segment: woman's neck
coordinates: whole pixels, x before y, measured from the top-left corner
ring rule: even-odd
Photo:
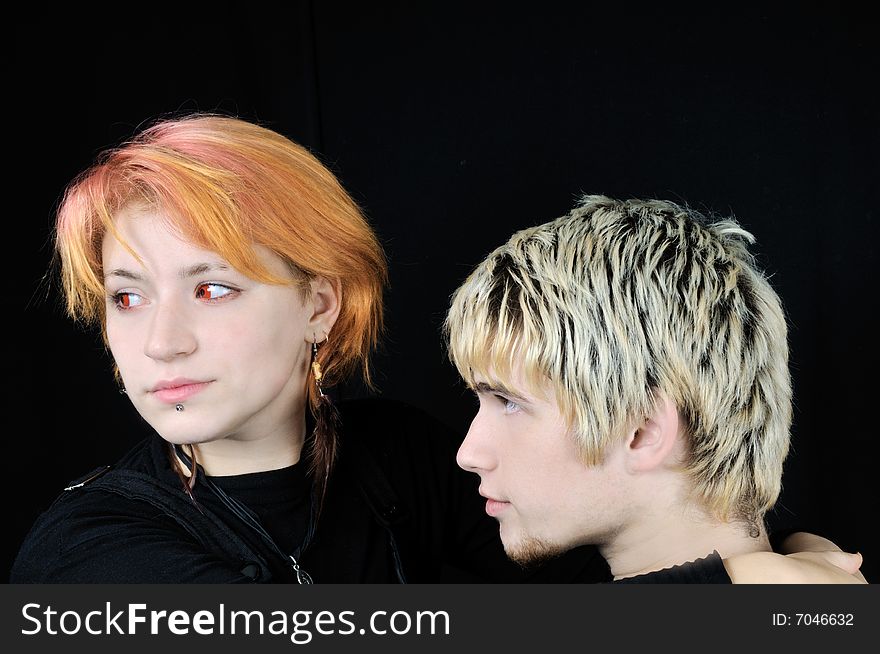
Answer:
[[[300,460],[304,444],[306,427],[304,416],[300,416],[299,420],[295,420],[272,432],[266,433],[257,438],[243,439],[229,437],[194,445],[196,460],[208,476],[228,476],[276,470],[296,464]],[[296,429],[290,430],[290,424],[296,425]]]

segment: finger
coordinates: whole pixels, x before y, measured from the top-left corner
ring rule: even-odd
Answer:
[[[862,564],[862,557],[860,553],[852,553],[840,551],[828,551],[826,552],[816,553],[823,559],[852,575],[857,573]]]

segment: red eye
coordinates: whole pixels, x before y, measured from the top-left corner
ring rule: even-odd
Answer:
[[[130,292],[121,292],[113,295],[113,301],[118,308],[123,310],[133,308],[144,304],[144,298],[136,293]]]
[[[234,290],[221,284],[213,283],[206,283],[198,286],[195,294],[197,299],[204,300],[215,300],[230,295]]]

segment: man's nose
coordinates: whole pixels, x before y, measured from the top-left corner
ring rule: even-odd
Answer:
[[[491,437],[491,429],[481,409],[472,421],[466,436],[459,449],[456,458],[457,464],[465,470],[477,473],[493,469],[497,464]]]

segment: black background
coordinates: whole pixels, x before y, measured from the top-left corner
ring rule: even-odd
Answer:
[[[4,323],[10,327],[4,504],[9,514],[3,563],[8,565],[32,521],[69,479],[120,456],[145,429],[125,398],[117,394],[99,336],[71,326],[43,277],[50,261],[50,227],[61,190],[99,153],[158,116],[200,110],[232,114],[260,122],[310,147],[337,175],[364,209],[387,249],[391,264],[387,339],[375,360],[381,394],[418,405],[464,433],[475,407],[443,353],[439,329],[450,295],[474,265],[515,230],[566,214],[580,192],[670,199],[738,218],[758,238],[757,252],[788,312],[795,399],[792,452],[787,463],[782,498],[769,519],[772,527],[805,526],[867,556],[863,570],[871,582],[880,576],[880,551],[874,525],[877,514],[876,323],[878,91],[877,20],[841,8],[680,12],[659,8],[571,8],[566,4],[347,3],[291,2],[288,9],[269,12],[238,8],[235,13],[186,17],[177,13],[96,22],[81,15],[15,23],[6,61],[5,136],[7,245],[6,288],[16,289]],[[341,394],[362,394],[355,384]]]

